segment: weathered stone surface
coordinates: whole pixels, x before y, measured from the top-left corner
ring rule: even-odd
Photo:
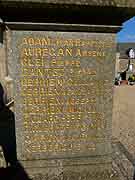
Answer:
[[[36,31],[17,31],[13,30],[10,35],[8,63],[9,65],[9,75],[14,79],[16,126],[17,150],[18,158],[26,171],[34,180],[44,179],[71,180],[85,179],[90,180],[100,179],[106,180],[110,179],[114,180],[119,179],[118,173],[112,168],[111,128],[112,108],[112,89],[114,76],[115,56],[115,34],[100,33],[68,32]]]
[[[111,150],[110,138],[111,134],[112,102],[112,88],[114,76],[115,49],[114,36],[112,34],[65,32],[41,32],[12,31],[11,37],[11,49],[9,57],[11,57],[10,64],[11,76],[15,81],[15,96],[16,118],[17,145],[18,149],[18,158],[26,160],[29,159],[59,158],[63,157],[68,158],[68,157],[91,156],[110,154]]]
[[[18,157],[27,173],[35,180],[89,180],[89,179],[96,180],[106,180],[110,179],[114,180],[119,179],[118,173],[112,168],[111,128],[112,112],[112,88],[114,76],[115,52],[115,34],[99,33],[98,27],[95,28],[95,33],[72,32],[72,26],[69,32],[57,32],[54,24],[54,28],[52,32],[42,31],[28,31],[25,26],[25,31],[11,31],[7,40],[5,49],[9,51],[8,63],[9,67],[9,75],[14,81],[16,125],[17,151]],[[78,1],[59,1],[25,0],[21,1],[17,0],[0,0],[0,13],[7,27],[12,22],[49,22],[73,24],[121,25],[122,22],[133,15],[135,6],[133,1]],[[41,43],[38,39],[43,37],[54,39],[63,39],[60,41],[51,43],[44,41]],[[76,40],[76,45],[68,40],[72,39]],[[36,39],[36,43],[33,44],[33,38]],[[37,78],[37,83],[31,82]],[[50,87],[49,95],[46,93]],[[44,52],[39,49],[44,47]],[[55,92],[55,97],[50,93]],[[84,42],[80,45],[80,39]],[[45,72],[43,69],[51,69]],[[64,112],[61,110],[63,105]],[[38,92],[41,88],[43,91]],[[49,109],[45,109],[48,105]],[[4,58],[6,61],[6,54]],[[105,32],[111,32],[110,30]],[[37,49],[36,51],[31,49]]]
[[[84,5],[99,6],[107,6],[122,7],[135,7],[135,3],[134,0],[110,0],[112,1],[108,0],[99,0],[101,1],[97,0],[45,0],[47,1],[43,0],[1,0],[1,2],[9,2],[7,3],[16,2],[24,3],[26,2],[39,3],[43,3],[43,4],[47,3],[62,4],[71,4]]]
[[[22,0],[24,1],[18,0],[2,0],[0,1],[1,5],[0,7],[1,17],[2,17],[4,21],[10,21],[14,22],[19,21],[26,22],[57,22],[73,24],[89,24],[116,25],[120,25],[125,21],[135,15],[135,5],[134,1],[130,0],[128,1],[124,0],[120,1],[114,0],[104,0],[96,1],[84,0],[86,1],[80,0],[76,1],[70,0],[71,1],[64,0],[58,1],[60,0],[46,0],[48,1],[40,0]],[[8,14],[4,13],[8,11]]]
[[[106,180],[123,180],[123,178],[121,175],[121,179],[120,178],[120,174],[118,170],[117,171],[116,166],[112,165],[111,163],[107,163],[101,164],[94,162],[92,162],[90,158],[84,159],[86,158],[79,158],[75,159],[71,158],[73,159],[66,159],[68,160],[62,159],[58,159],[46,161],[44,160],[40,161],[33,161],[35,162],[30,161],[26,161],[22,162],[23,165],[27,171],[30,176],[33,180],[37,180],[41,178],[41,180],[45,180],[47,179],[49,180],[54,179],[61,180],[61,179],[68,180],[66,179],[73,180],[83,179],[90,180],[88,179],[97,180],[95,179]],[[65,165],[64,161],[68,161],[67,162]],[[37,169],[36,167],[43,167]],[[98,162],[98,157],[97,160]]]
[[[122,176],[122,179],[133,179],[134,171],[134,159],[131,160],[127,154],[131,154],[127,151],[125,151],[123,144],[117,139],[114,140],[113,138],[113,142],[112,145],[114,153],[113,152],[114,166],[117,168],[114,168],[118,170],[122,173],[119,174],[122,174],[123,178]]]

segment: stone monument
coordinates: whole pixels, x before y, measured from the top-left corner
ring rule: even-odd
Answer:
[[[132,15],[129,11],[131,4],[114,1],[110,4],[109,1],[98,2],[80,1],[71,2],[63,1],[28,1],[22,2],[18,0],[14,1],[2,1],[3,8],[11,10],[15,10],[14,14],[19,14],[15,19],[3,13],[4,22],[3,25],[6,29],[6,39],[7,67],[8,75],[13,78],[14,86],[13,90],[14,92],[16,128],[17,155],[18,159],[23,166],[25,170],[32,179],[65,180],[98,180],[119,179],[119,174],[114,169],[112,165],[111,129],[113,88],[114,78],[115,73],[116,43],[115,36],[121,22],[127,17],[121,15],[117,20],[115,15],[109,11],[114,9],[117,15],[122,11],[122,8],[126,6],[123,11],[128,16]],[[26,10],[23,17],[19,13],[20,12]],[[109,16],[99,16],[103,13]],[[34,15],[35,9],[39,14]],[[71,20],[71,11],[74,14]],[[79,12],[78,17],[74,12]],[[64,20],[62,19],[61,14],[63,14]],[[42,15],[43,11],[45,11],[45,15]],[[95,20],[91,17],[95,16]]]
[[[74,172],[78,178],[83,175],[86,179],[85,174],[90,178],[90,176],[104,176],[103,172],[107,171],[110,176],[111,154],[111,142],[110,138],[111,133],[112,101],[112,86],[114,73],[115,51],[114,35],[110,34],[94,33],[75,32],[29,31],[12,31],[11,36],[11,47],[10,53],[11,61],[12,76],[15,82],[15,88],[16,92],[15,97],[16,127],[18,160],[35,160],[36,166],[40,166],[41,162],[45,163],[42,167],[47,168],[49,162],[52,172],[58,174],[63,172],[65,176],[74,176]],[[53,166],[58,166],[57,171],[53,170]],[[104,162],[104,167],[100,165]],[[101,167],[101,173],[99,170]]]

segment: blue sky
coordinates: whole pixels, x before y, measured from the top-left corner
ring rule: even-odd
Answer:
[[[135,42],[135,15],[134,17],[124,23],[123,22],[123,27],[121,31],[117,33],[117,41],[120,42]]]

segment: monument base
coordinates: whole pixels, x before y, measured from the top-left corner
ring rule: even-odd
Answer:
[[[46,160],[26,161],[21,161],[21,163],[30,178],[30,179],[35,180],[121,180],[120,176],[118,172],[113,166],[111,159],[109,163],[109,158],[106,159],[108,160],[102,160],[105,158],[100,158],[100,162],[99,164],[99,159],[95,158],[94,157],[92,161],[92,158],[88,157],[89,158],[85,158],[61,159]]]

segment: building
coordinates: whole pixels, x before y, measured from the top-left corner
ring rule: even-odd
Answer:
[[[134,74],[135,69],[135,65],[134,56],[133,58],[131,57],[130,59],[128,52],[129,54],[129,50],[131,49],[135,50],[135,43],[118,43],[117,48],[116,58],[116,62],[115,77],[117,77],[120,73],[121,75],[122,80],[128,80],[129,76],[133,74]]]

